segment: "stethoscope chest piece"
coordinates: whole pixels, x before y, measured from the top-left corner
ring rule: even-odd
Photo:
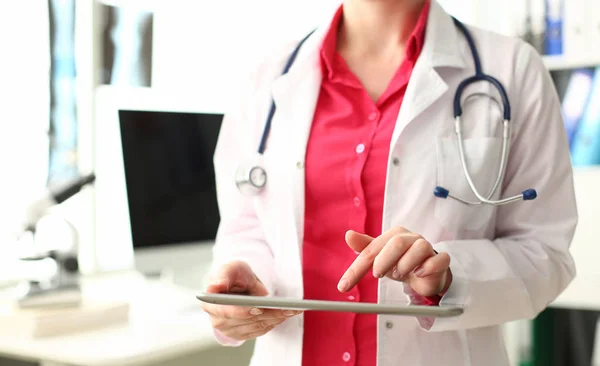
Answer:
[[[252,196],[259,195],[265,188],[267,181],[267,173],[260,163],[260,159],[253,159],[240,165],[236,171],[235,178],[237,187],[242,194],[248,196]]]

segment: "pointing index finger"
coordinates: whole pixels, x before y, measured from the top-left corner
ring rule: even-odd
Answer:
[[[398,227],[389,230],[373,240],[370,244],[365,247],[346,271],[338,283],[338,290],[341,292],[345,292],[353,288],[372,268],[375,259],[390,238],[397,234],[401,233],[408,232],[405,228]]]

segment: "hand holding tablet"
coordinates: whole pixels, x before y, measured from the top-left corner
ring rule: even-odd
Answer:
[[[204,301],[202,305],[203,310],[209,314],[212,327],[223,336],[237,341],[253,339],[267,333],[287,319],[301,313],[300,311],[276,309],[270,309],[255,307],[250,304],[221,304],[217,302]],[[219,280],[207,287],[207,296],[225,296],[232,293],[248,298],[266,298],[267,290],[246,263],[236,261],[222,267],[215,277]],[[236,306],[222,306],[224,305],[238,305]]]

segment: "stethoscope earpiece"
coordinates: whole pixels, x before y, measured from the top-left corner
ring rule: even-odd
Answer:
[[[535,189],[528,189],[522,192],[523,200],[533,200],[537,198],[537,193]]]
[[[434,190],[434,196],[440,198],[446,199],[449,195],[449,191],[443,187],[437,186]]]

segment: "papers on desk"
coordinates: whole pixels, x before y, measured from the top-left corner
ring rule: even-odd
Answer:
[[[0,303],[0,335],[24,336],[34,338],[48,337],[91,330],[113,325],[126,324],[129,318],[129,304],[125,302],[97,301],[83,301],[80,306],[53,308],[21,309],[13,302]]]

